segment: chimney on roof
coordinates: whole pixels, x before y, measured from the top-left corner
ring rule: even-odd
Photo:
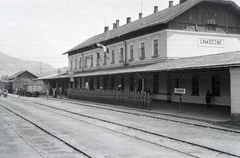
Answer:
[[[169,1],[169,8],[173,6],[173,1]]]
[[[179,4],[180,2],[180,4],[186,2],[188,0],[180,0]]]
[[[116,28],[120,27],[119,26],[119,20],[116,20]]]
[[[158,6],[154,6],[154,13],[158,12]]]
[[[139,19],[143,18],[142,17],[142,13],[139,13]]]
[[[131,17],[127,17],[127,24],[131,22]]]
[[[109,27],[107,26],[104,27],[104,32],[107,32],[109,29]]]
[[[116,23],[113,23],[113,29],[117,28],[116,27]]]

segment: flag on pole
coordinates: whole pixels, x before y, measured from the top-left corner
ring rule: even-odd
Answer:
[[[109,49],[105,46],[99,43],[96,43],[97,46],[103,49],[103,52],[109,53]]]

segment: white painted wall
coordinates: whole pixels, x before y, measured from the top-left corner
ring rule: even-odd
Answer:
[[[142,63],[146,63],[168,57],[171,58],[188,57],[205,55],[214,54],[233,51],[240,51],[240,35],[225,34],[215,33],[197,32],[174,30],[164,30],[158,32],[135,38],[126,41],[127,43],[127,62],[131,65],[139,64]],[[108,45],[109,51],[107,65],[103,65],[104,56],[101,49],[97,48],[97,49],[84,52],[84,58],[82,64],[84,67],[84,62],[85,56],[93,55],[93,67],[90,67],[90,57],[88,60],[88,67],[83,69],[89,70],[105,68],[118,67],[123,65],[125,63],[119,63],[119,56],[120,48],[124,48],[124,61],[125,59],[125,46],[124,42],[120,42],[112,45]],[[153,58],[153,40],[158,38],[159,42],[159,58]],[[145,49],[146,57],[143,61],[139,59],[139,50],[141,42],[145,42]],[[79,64],[80,56],[82,59],[82,55],[80,53],[69,57],[69,68],[70,66],[70,61],[73,60],[73,70],[75,67],[75,59],[77,59],[77,64]],[[214,40],[221,41],[221,45],[207,44],[202,44],[199,42],[203,40]],[[129,61],[130,57],[130,45],[133,45],[134,53],[134,61]],[[100,57],[103,61],[100,61],[100,66],[96,66],[96,59],[97,55],[96,52],[100,52]],[[112,57],[111,53],[113,49],[115,53],[115,63],[111,65]],[[76,67],[79,69],[79,65]]]
[[[166,58],[167,54],[167,34],[166,30],[165,30],[139,37],[131,39],[132,40],[127,40],[127,60],[128,64],[132,65],[136,65],[136,64],[153,62],[156,60],[163,59],[161,58]],[[85,70],[85,71],[89,70],[93,70],[109,68],[114,67],[119,67],[123,66],[124,63],[119,63],[119,58],[120,48],[123,48],[124,52],[123,53],[123,58],[125,61],[125,44],[123,41],[121,42],[106,46],[109,48],[109,54],[107,55],[109,59],[107,61],[107,65],[103,65],[104,57],[102,50],[98,48],[89,51],[83,52],[84,54],[84,58],[82,58],[82,54],[81,53],[73,55],[68,57],[69,59],[69,69],[71,65],[71,60],[73,61],[73,65],[72,67],[74,70],[75,66],[75,59],[77,59],[77,68],[79,71],[79,61],[81,57],[82,59],[82,65],[84,68],[81,68]],[[154,39],[158,39],[158,44],[159,50],[158,48],[159,55],[157,58],[153,58],[153,41]],[[140,43],[141,43],[144,42],[145,44],[145,53],[146,57],[144,60],[140,60],[139,57],[139,53]],[[93,67],[89,67],[91,62],[89,57],[88,60],[87,68],[85,68],[84,60],[85,60],[85,56],[89,56],[90,58],[90,55],[93,55]],[[130,45],[133,45],[134,55],[134,59],[133,61],[129,61],[130,57]],[[99,66],[96,66],[96,60],[97,56],[96,52],[100,52],[100,58],[101,58]],[[115,53],[115,57],[114,59],[115,63],[111,65],[112,59],[112,51],[113,49]]]
[[[185,31],[171,30],[167,30],[167,56],[171,58],[182,57],[188,57],[205,55],[214,54],[233,51],[239,51],[240,49],[240,35],[233,35],[227,34],[213,33],[195,32]],[[221,45],[207,44],[201,44],[199,41],[203,39],[221,40]]]

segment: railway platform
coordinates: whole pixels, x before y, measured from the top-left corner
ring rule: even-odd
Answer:
[[[179,103],[173,102],[167,103],[169,102],[161,101],[154,101],[156,102],[152,102],[152,108],[151,112],[154,113],[158,113],[166,115],[184,118],[208,122],[212,124],[224,127],[236,129],[240,130],[240,119],[232,118],[230,115],[231,111],[231,107],[225,106],[218,106],[214,105],[209,108],[204,104],[196,104],[182,103],[181,105],[181,109]]]
[[[194,120],[196,120],[208,122],[212,124],[217,125],[224,127],[236,129],[240,130],[240,120],[231,118],[230,114],[231,110],[231,107],[225,106],[215,106],[215,105],[208,108],[205,104],[197,104],[181,103],[181,108],[179,103],[175,102],[157,101],[153,101],[151,104],[151,108],[150,112],[149,110],[136,109],[134,110],[141,111],[146,111],[149,113],[154,114],[158,114],[170,116],[179,117]],[[61,99],[74,101],[78,102],[80,100],[74,100],[64,97]],[[117,105],[112,105],[106,104],[103,106],[115,106]],[[129,107],[116,106],[119,107],[123,108],[127,108]],[[53,98],[56,99],[60,99],[59,97],[57,98]],[[95,103],[98,104],[102,104],[100,103]]]
[[[201,121],[208,122],[212,124],[221,126],[240,130],[240,120],[231,118],[230,114],[231,110],[231,107],[225,106],[213,106],[209,108],[205,107],[207,106],[202,104],[197,104],[181,103],[181,107],[179,103],[175,102],[157,101],[153,101],[151,104],[151,110],[134,109],[134,110],[139,111],[147,112],[150,114],[158,114],[177,117],[184,118],[192,120],[196,120]],[[94,105],[102,105],[112,107],[116,106],[117,107],[126,109],[130,107],[125,107],[117,105],[104,104],[100,103],[94,103]],[[79,100],[69,99],[63,96],[62,100],[74,102],[80,102]],[[60,100],[60,97],[54,98],[50,96],[49,99],[51,100],[53,99]],[[40,98],[44,98],[47,100],[45,95],[40,95]],[[14,97],[18,97],[19,96],[15,95],[9,94]]]

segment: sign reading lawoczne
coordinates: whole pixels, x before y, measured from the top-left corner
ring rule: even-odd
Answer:
[[[198,46],[202,46],[215,47],[224,47],[225,43],[224,45],[224,39],[218,39],[204,38],[198,38]]]

